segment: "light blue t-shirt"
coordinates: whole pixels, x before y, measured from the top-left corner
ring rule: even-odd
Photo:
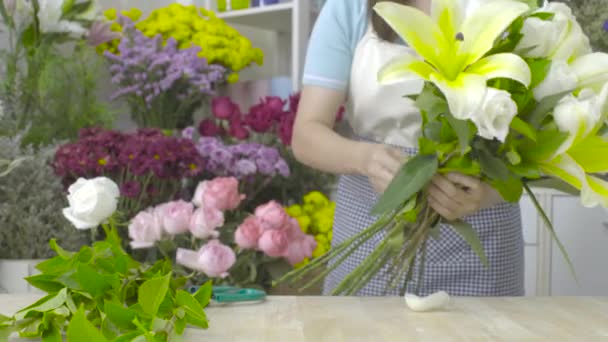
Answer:
[[[321,11],[313,29],[309,42],[303,76],[303,84],[328,88],[338,90],[346,90],[348,86],[353,57],[357,44],[365,34],[368,25],[367,12],[367,0],[327,0]]]

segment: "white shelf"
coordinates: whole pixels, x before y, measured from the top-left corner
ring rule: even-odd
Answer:
[[[235,10],[224,12],[218,12],[216,17],[224,19],[227,22],[234,24],[242,25],[275,31],[284,32],[290,32],[292,29],[292,15],[294,6],[292,2],[286,2],[277,4],[250,8],[239,10]]]

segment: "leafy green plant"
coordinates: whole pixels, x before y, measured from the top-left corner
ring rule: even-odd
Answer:
[[[55,175],[49,164],[53,157],[55,150],[54,146],[43,147],[37,150],[30,146],[23,146],[23,134],[11,138],[0,136],[0,174],[6,173],[0,180],[0,258],[9,259],[43,259],[52,256],[53,252],[49,247],[48,243],[51,238],[55,238],[65,247],[71,249],[78,249],[88,242],[88,234],[69,227],[69,223],[61,213],[62,209],[67,206],[62,185],[60,181]],[[2,160],[10,161],[11,172],[7,172],[6,165],[2,167]]]
[[[174,275],[170,260],[161,260],[150,266],[137,262],[123,250],[114,224],[104,226],[106,239],[81,248],[79,252],[69,252],[63,249],[53,239],[49,244],[57,255],[53,258],[38,265],[41,274],[26,279],[32,285],[49,294],[11,317],[0,316],[0,339],[13,331],[26,338],[40,338],[44,341],[62,341],[62,334],[67,335],[68,342],[95,341],[169,341],[183,333],[187,325],[205,328],[209,326],[204,311],[211,298],[211,284],[207,283],[194,294],[183,290],[188,278]]]

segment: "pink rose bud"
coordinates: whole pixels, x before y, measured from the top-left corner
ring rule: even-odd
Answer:
[[[194,208],[192,203],[186,202],[182,200],[170,202],[160,205],[155,209],[155,213],[160,219],[163,228],[169,235],[175,235],[188,232],[190,227],[190,223]]]
[[[190,250],[178,248],[176,258],[177,263],[194,270],[202,272],[210,277],[217,278],[224,278],[228,276],[228,270],[233,266],[236,261],[236,256],[233,250],[229,247],[220,243],[218,240],[212,240],[206,244],[197,252]]]
[[[152,248],[156,242],[162,240],[162,228],[159,219],[152,210],[147,210],[139,213],[132,219],[128,227],[128,233],[131,240],[130,244],[133,249]]]
[[[224,214],[220,210],[213,208],[197,208],[194,212],[191,218],[190,225],[190,231],[192,235],[200,239],[217,238],[219,234],[216,229],[224,225]]]
[[[304,259],[312,257],[313,252],[317,246],[317,241],[313,237],[309,235],[305,235],[304,237],[298,240],[294,241],[290,243],[284,256],[291,265],[294,265],[302,262]]]
[[[209,181],[205,181],[200,183],[197,188],[194,195],[193,202],[197,207],[214,208],[223,211],[236,209],[245,196],[239,193],[238,185],[238,180],[233,177],[219,177]]]
[[[269,229],[279,229],[286,228],[289,222],[290,217],[285,210],[277,201],[272,201],[268,203],[260,206],[256,208],[255,212],[255,216],[259,218],[261,223],[261,227],[266,230]]]
[[[271,230],[267,230],[263,232],[258,242],[258,248],[267,255],[271,257],[279,257],[284,256],[287,250],[289,243],[286,230],[273,229]]]
[[[235,241],[238,246],[244,249],[254,249],[258,248],[258,241],[261,235],[262,231],[258,218],[254,216],[248,216],[244,221],[237,229],[235,233]]]

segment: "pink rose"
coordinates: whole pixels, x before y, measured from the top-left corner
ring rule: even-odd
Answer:
[[[290,243],[284,256],[291,265],[294,265],[302,262],[304,259],[312,257],[313,252],[317,246],[317,242],[312,236],[304,234],[304,237],[294,241]]]
[[[212,111],[215,117],[219,119],[225,120],[230,118],[234,116],[234,114],[237,109],[237,105],[232,102],[230,98],[225,96],[215,97],[212,101]]]
[[[298,222],[295,218],[290,217],[288,221],[288,223],[286,227],[288,239],[290,241],[294,241],[302,239],[308,235],[303,232]]]
[[[194,212],[191,218],[190,225],[190,231],[192,235],[200,239],[217,238],[220,234],[215,230],[225,224],[224,223],[224,213],[215,208],[197,208]]]
[[[260,206],[256,208],[255,212],[255,216],[259,218],[263,229],[280,229],[284,228],[288,225],[290,217],[285,210],[277,201],[272,201],[268,203]]]
[[[202,182],[198,185],[193,198],[193,202],[197,207],[214,208],[223,211],[236,209],[245,197],[239,193],[238,184],[238,180],[233,177],[219,177],[209,181]]]
[[[287,251],[288,246],[289,242],[286,230],[271,229],[273,230],[267,230],[263,232],[258,242],[258,248],[267,255],[271,257],[279,257],[284,256]]]
[[[194,208],[192,203],[186,202],[182,200],[170,202],[160,205],[155,209],[155,213],[159,218],[163,228],[168,234],[175,235],[188,232],[190,227],[190,223]]]
[[[233,266],[236,261],[236,256],[233,250],[229,247],[220,243],[218,240],[211,240],[201,248],[198,252],[190,250],[178,248],[176,256],[177,263],[194,270],[202,272],[208,276],[216,278],[224,278],[228,276],[228,270]]]
[[[235,233],[235,241],[238,246],[244,249],[256,249],[258,246],[258,241],[262,233],[262,230],[260,226],[259,219],[254,216],[248,216],[244,221],[237,229]]]
[[[132,219],[128,227],[128,233],[131,240],[130,244],[133,249],[152,248],[156,242],[162,240],[162,228],[159,219],[152,210],[147,210],[139,213]]]

